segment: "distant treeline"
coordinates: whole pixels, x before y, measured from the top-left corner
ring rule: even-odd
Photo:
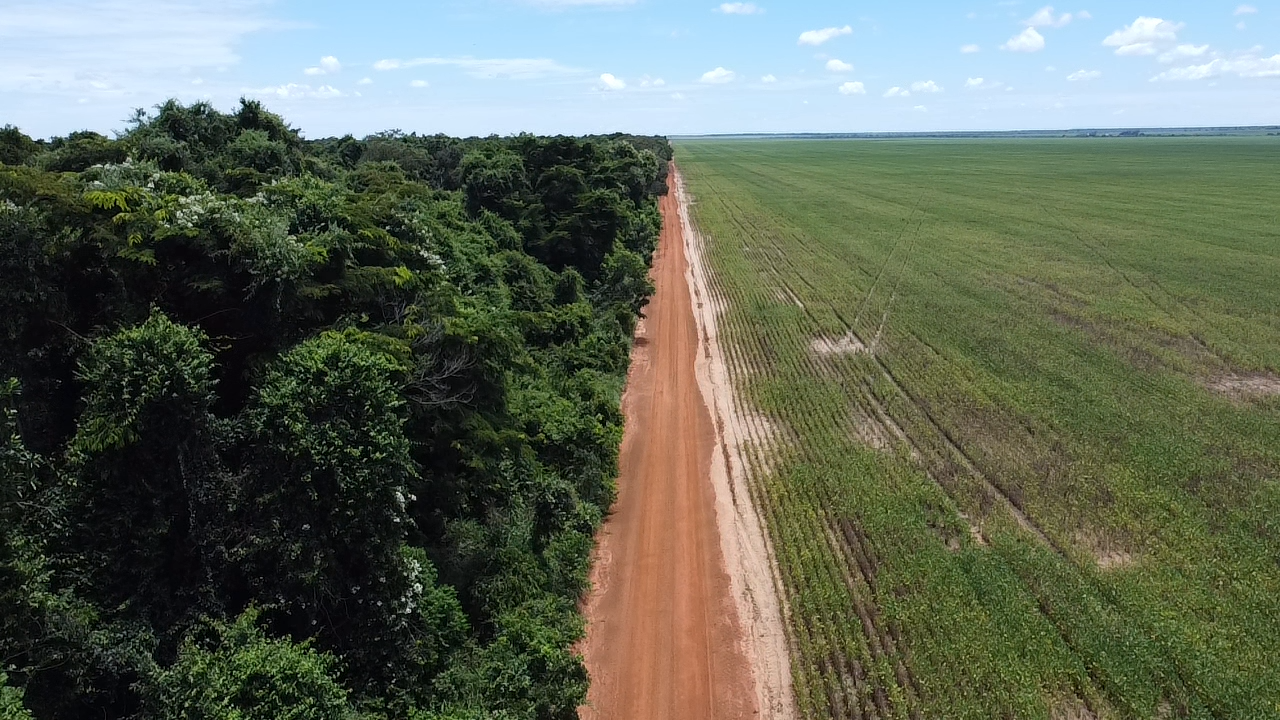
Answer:
[[[619,405],[634,326],[652,290],[647,273],[662,225],[654,198],[665,192],[670,146],[663,138],[454,138],[391,133],[309,142],[258,103],[244,101],[234,114],[170,101],[113,138],[86,132],[38,142],[7,126],[0,138],[0,718],[325,719],[571,719],[585,696],[588,675],[573,648],[584,629],[576,606],[586,588],[593,535],[612,501],[622,423]]]

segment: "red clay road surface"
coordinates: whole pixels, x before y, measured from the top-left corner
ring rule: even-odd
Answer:
[[[652,275],[657,289],[637,338],[624,408],[628,420],[621,452],[618,502],[603,529],[594,573],[595,589],[587,604],[588,636],[583,648],[592,683],[588,703],[579,713],[583,720],[736,720],[756,717],[756,695],[721,551],[710,471],[716,440],[711,417],[704,404],[695,373],[698,333],[686,279],[687,263],[675,192],[662,200],[663,232]]]

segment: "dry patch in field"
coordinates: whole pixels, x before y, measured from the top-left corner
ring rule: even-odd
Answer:
[[[893,435],[878,418],[872,416],[860,407],[855,407],[853,414],[853,428],[855,438],[864,445],[876,450],[888,450],[892,443]]]
[[[1206,384],[1209,389],[1234,399],[1243,401],[1280,396],[1280,377],[1267,373],[1237,374],[1233,373],[1217,376],[1209,379]]]
[[[1133,552],[1114,539],[1103,532],[1095,529],[1084,529],[1076,532],[1074,536],[1075,544],[1093,557],[1099,569],[1106,571],[1124,569],[1136,563],[1137,559]]]
[[[1099,720],[1099,716],[1089,708],[1085,703],[1077,698],[1057,703],[1054,707],[1051,714],[1051,720]]]
[[[813,340],[810,346],[812,352],[817,355],[824,356],[857,355],[869,352],[867,346],[855,333],[851,332],[841,338],[820,337]]]
[[[988,542],[979,524],[975,522],[971,516],[962,512],[958,515],[968,526],[971,539],[978,547],[988,547]]]

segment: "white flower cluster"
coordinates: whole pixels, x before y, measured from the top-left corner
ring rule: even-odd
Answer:
[[[110,191],[142,187],[153,190],[161,174],[157,166],[148,162],[136,163],[131,159],[126,159],[123,163],[94,165],[87,173],[94,178],[89,184],[90,189]]]
[[[0,215],[15,213],[19,210],[18,206],[11,201],[6,199],[0,202]]]
[[[421,581],[423,570],[422,563],[411,557],[405,559],[405,568],[406,576],[414,580],[406,590],[405,594],[400,599],[398,605],[399,610],[406,616],[410,615],[418,608],[421,597],[425,589],[424,585]]]
[[[171,216],[171,226],[176,229],[183,230],[190,230],[196,228],[205,217],[211,214],[220,213],[227,208],[227,202],[216,197],[213,193],[207,191],[199,194],[187,196],[180,196],[177,201],[177,206]]]
[[[439,255],[432,251],[425,248],[420,248],[418,252],[421,257],[425,260],[435,269],[439,271],[443,271],[446,265],[444,261]]]

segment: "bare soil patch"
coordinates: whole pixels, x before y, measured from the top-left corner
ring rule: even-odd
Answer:
[[[1072,700],[1060,702],[1054,707],[1051,713],[1051,720],[1099,720],[1099,716],[1091,710],[1088,707],[1084,702],[1078,699],[1072,699]]]
[[[1280,377],[1266,373],[1239,374],[1231,373],[1216,376],[1208,380],[1206,384],[1209,389],[1239,401],[1245,401],[1280,396]]]
[[[840,338],[820,337],[813,340],[810,346],[811,351],[816,355],[825,356],[853,355],[869,353],[867,345],[856,335],[851,332]]]
[[[1099,568],[1105,571],[1123,569],[1131,566],[1136,563],[1137,559],[1136,555],[1122,543],[1109,536],[1104,532],[1097,530],[1088,529],[1077,531],[1074,536],[1075,545],[1091,554]]]

